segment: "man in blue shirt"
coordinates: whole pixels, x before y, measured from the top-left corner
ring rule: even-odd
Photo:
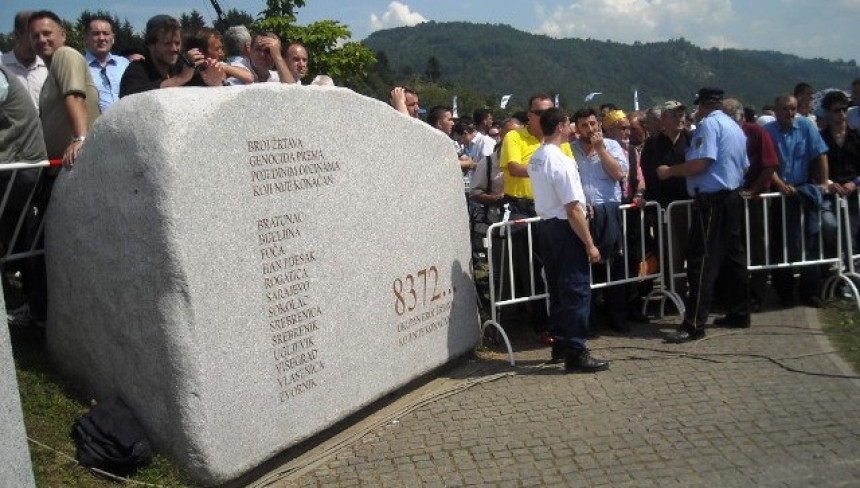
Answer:
[[[99,107],[102,113],[119,99],[120,82],[129,62],[126,58],[114,55],[110,52],[115,42],[112,20],[108,17],[99,15],[91,18],[88,23],[85,37],[86,47],[85,57],[89,67],[99,95]]]
[[[749,282],[741,236],[741,223],[743,219],[743,203],[739,192],[745,172],[749,165],[746,149],[746,137],[738,124],[720,110],[724,91],[714,88],[701,88],[693,103],[699,106],[696,116],[700,122],[692,138],[685,163],[673,166],[662,165],[657,168],[658,177],[662,180],[672,177],[686,177],[687,192],[695,199],[687,246],[687,269],[688,293],[684,319],[678,331],[667,336],[667,342],[682,343],[703,338],[705,334],[705,325],[713,296],[714,283],[721,269],[734,286],[729,301],[729,314],[716,323],[740,327],[749,327]]]
[[[605,266],[609,266],[610,272],[608,278],[618,280],[624,277],[625,266],[624,257],[620,252],[623,233],[619,208],[621,204],[621,180],[628,174],[628,159],[618,141],[604,138],[600,128],[596,111],[592,108],[583,108],[574,113],[573,118],[579,137],[570,145],[577,164],[587,204],[593,210],[592,231],[604,263],[594,269],[595,283],[608,282]],[[630,330],[626,318],[626,295],[624,286],[617,285],[604,288],[604,304],[609,328],[617,332],[625,333]]]
[[[796,117],[798,103],[795,97],[789,94],[782,94],[775,99],[776,120],[764,125],[775,145],[779,160],[779,169],[773,179],[774,189],[792,198],[786,198],[786,243],[789,262],[801,259],[801,241],[806,243],[806,255],[808,259],[817,259],[819,255],[818,236],[820,226],[816,225],[818,213],[817,204],[807,205],[805,229],[801,228],[800,214],[804,212],[803,199],[820,203],[822,193],[827,194],[829,176],[827,155],[828,147],[812,121],[804,117]],[[804,304],[818,308],[822,304],[818,294],[820,271],[817,266],[802,266],[798,292]],[[792,269],[776,269],[772,274],[773,282],[781,302],[785,306],[793,306],[795,282]],[[777,242],[773,246],[775,262],[783,262],[781,219],[776,217],[772,234]],[[815,164],[816,183],[812,181],[812,164]],[[802,239],[801,232],[806,232]]]

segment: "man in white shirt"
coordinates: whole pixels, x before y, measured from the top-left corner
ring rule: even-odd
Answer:
[[[590,263],[600,262],[600,254],[590,234],[586,218],[586,200],[575,161],[561,151],[561,144],[568,141],[570,134],[570,120],[559,108],[549,108],[540,115],[540,124],[544,139],[542,146],[531,156],[527,168],[535,198],[536,213],[545,220],[539,225],[540,243],[550,298],[550,321],[553,340],[552,359],[556,360],[565,355],[565,370],[573,372],[594,372],[608,369],[608,362],[591,357],[586,345],[591,298],[590,279]]]
[[[24,85],[35,105],[38,109],[40,92],[48,76],[48,68],[44,61],[34,51],[31,44],[29,35],[29,19],[32,12],[28,11],[23,11],[16,14],[14,22],[14,45],[13,50],[3,54],[0,58],[0,64],[6,66],[13,75]]]

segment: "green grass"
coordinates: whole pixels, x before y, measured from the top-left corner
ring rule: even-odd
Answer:
[[[856,372],[860,372],[860,313],[854,300],[828,300],[825,307],[821,310],[820,317],[823,330],[842,358],[851,365]]]
[[[51,367],[45,347],[44,330],[34,326],[10,327],[20,393],[28,437],[74,458],[75,446],[70,434],[73,422],[90,408],[90,402],[71,391]],[[31,442],[29,446],[37,486],[90,487],[115,487],[121,484],[80,466],[74,461],[65,456]],[[179,470],[164,457],[156,454],[150,464],[138,470],[129,477],[133,480],[154,485],[175,487],[192,486]]]

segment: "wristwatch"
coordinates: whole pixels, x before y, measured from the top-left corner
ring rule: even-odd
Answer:
[[[72,138],[71,142],[84,142],[86,138],[86,136],[78,136]]]

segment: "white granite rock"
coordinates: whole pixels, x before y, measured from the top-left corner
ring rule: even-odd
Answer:
[[[0,487],[19,487],[24,488],[36,486],[34,479],[24,423],[8,327],[5,312],[0,317],[0,361]],[[5,311],[5,300],[0,292],[0,311]]]
[[[231,480],[282,450],[317,433],[404,384],[472,349],[479,338],[463,185],[452,143],[443,134],[376,101],[341,88],[263,84],[243,87],[165,89],[127,97],[98,120],[73,171],[65,171],[56,183],[47,217],[46,246],[49,280],[48,346],[67,377],[101,399],[120,395],[140,419],[152,441],[201,483],[214,484]]]

